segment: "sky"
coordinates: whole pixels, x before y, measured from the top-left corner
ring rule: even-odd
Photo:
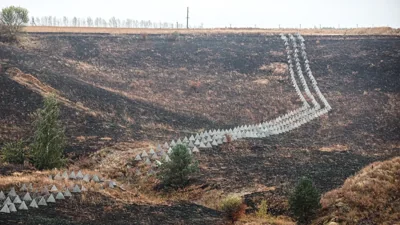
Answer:
[[[189,7],[189,23],[191,27],[203,24],[204,28],[221,27],[244,27],[275,28],[279,27],[287,28],[294,27],[311,28],[315,26],[343,28],[357,27],[388,26],[395,28],[400,28],[400,0],[196,0],[98,0],[0,0],[0,8],[12,5],[24,7],[29,10],[30,16],[39,17],[45,16],[70,17],[102,17],[107,20],[114,16],[120,19],[150,20],[154,22],[165,22],[186,24],[186,7]]]

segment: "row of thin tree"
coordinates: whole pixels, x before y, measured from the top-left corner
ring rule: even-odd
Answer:
[[[74,17],[71,19],[65,16],[61,18],[59,17],[47,16],[42,17],[31,17],[30,21],[30,25],[35,26],[61,26],[84,27],[101,27],[124,28],[184,28],[184,25],[179,23],[155,22],[148,20],[140,20],[128,19],[120,20],[119,18],[113,17],[107,20],[101,17],[93,18],[92,17],[82,18]]]

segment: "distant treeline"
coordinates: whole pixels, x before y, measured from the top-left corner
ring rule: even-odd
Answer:
[[[119,18],[113,17],[109,19],[105,19],[100,17],[94,18],[90,17],[84,18],[72,17],[74,18],[69,18],[65,16],[61,18],[59,17],[47,16],[42,17],[31,17],[29,24],[32,26],[56,26],[89,27],[101,27],[124,28],[185,28],[184,24],[165,22],[156,22],[148,20],[142,20],[128,19],[120,20]],[[197,28],[202,28],[201,26]]]

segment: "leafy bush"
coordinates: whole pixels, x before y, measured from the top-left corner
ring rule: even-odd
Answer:
[[[169,156],[171,160],[168,162],[164,162],[160,167],[160,171],[158,177],[161,181],[166,187],[178,188],[186,186],[188,184],[190,176],[191,175],[198,170],[198,164],[194,159],[185,145],[176,145],[172,150],[171,154]]]
[[[23,27],[29,20],[28,14],[28,10],[24,8],[20,7],[11,6],[9,7],[3,8],[0,13],[0,30],[1,38],[8,40],[15,40],[16,38],[17,33],[21,32],[21,31]]]
[[[23,142],[20,139],[19,141],[7,143],[1,150],[1,152],[3,156],[3,160],[9,163],[22,164],[23,164],[25,159],[26,159],[26,151],[25,151]]]
[[[65,160],[63,158],[63,152],[65,144],[65,138],[64,131],[61,124],[59,120],[59,108],[57,100],[54,96],[51,95],[45,98],[44,105],[42,109],[38,109],[35,114],[35,118],[34,125],[35,131],[33,139],[32,150],[32,158],[33,164],[36,168],[41,169],[50,169],[60,167],[64,164]]]
[[[267,202],[266,200],[262,200],[256,213],[256,216],[260,218],[264,218],[267,217],[267,213],[268,209]]]
[[[292,194],[289,199],[289,205],[291,210],[296,218],[298,219],[299,223],[308,223],[312,218],[320,207],[320,195],[314,186],[311,180],[307,178],[302,178]]]
[[[221,203],[220,208],[221,210],[229,220],[233,223],[241,218],[245,213],[245,207],[246,207],[241,198],[237,196],[232,196],[225,198]]]

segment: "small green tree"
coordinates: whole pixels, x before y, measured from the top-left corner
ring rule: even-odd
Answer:
[[[161,181],[166,187],[179,188],[186,186],[188,183],[190,176],[191,175],[198,170],[198,163],[194,159],[185,145],[180,144],[175,146],[172,150],[172,152],[169,156],[171,160],[168,162],[164,162],[160,167],[160,171],[158,177]]]
[[[35,130],[32,147],[32,161],[34,166],[39,169],[50,169],[60,167],[64,164],[63,153],[65,145],[65,138],[64,131],[61,124],[59,120],[59,114],[60,112],[57,100],[56,100],[55,96],[51,95],[45,98],[43,108],[37,110],[35,114],[34,128]]]
[[[2,34],[2,38],[5,38],[9,40],[15,40],[17,33],[21,32],[23,27],[29,20],[28,14],[28,10],[24,8],[20,7],[10,6],[9,7],[3,8],[0,13],[0,34]]]
[[[6,144],[2,147],[1,152],[3,156],[3,159],[5,162],[17,164],[23,164],[25,159],[27,158],[26,151],[25,152],[23,141],[19,140],[15,142],[11,142]]]
[[[320,195],[310,179],[306,178],[302,178],[292,194],[289,199],[289,203],[290,209],[300,224],[311,222],[310,221],[320,207]]]

